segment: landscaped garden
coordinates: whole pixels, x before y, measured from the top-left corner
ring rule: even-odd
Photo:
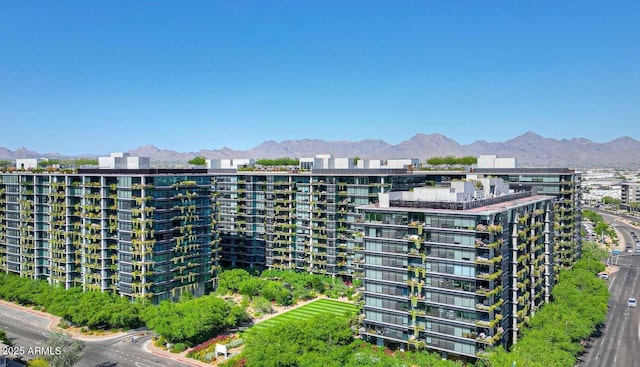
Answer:
[[[320,295],[337,298],[342,297],[358,300],[359,296],[354,295],[353,288],[348,286],[339,279],[332,278],[327,276],[274,270],[265,270],[259,275],[253,275],[242,269],[234,269],[221,272],[219,276],[219,285],[216,296],[240,307],[257,323],[246,333],[223,333],[197,344],[188,352],[187,357],[192,358],[208,363],[216,361],[215,349],[217,344],[225,345],[232,354],[238,354],[246,336],[256,330],[261,330],[276,326],[281,323],[303,322],[321,314],[325,314],[347,319],[355,319],[360,309],[354,304],[328,299],[319,299],[305,305],[286,311],[290,307],[302,302],[312,300]],[[170,330],[164,330],[156,341],[156,346],[163,347],[169,339]],[[176,352],[183,351],[187,345],[181,342],[172,346],[171,351]],[[278,312],[282,314],[271,317],[271,315]],[[259,321],[265,318],[269,318],[264,321]],[[194,344],[192,339],[190,345]]]
[[[321,313],[327,313],[340,316],[350,315],[351,316],[355,315],[358,311],[358,307],[352,304],[334,300],[326,299],[320,299],[310,303],[259,323],[252,327],[251,329],[260,329],[274,326],[281,323],[302,320],[306,320]]]

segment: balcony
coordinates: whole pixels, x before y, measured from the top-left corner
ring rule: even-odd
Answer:
[[[493,265],[502,261],[502,257],[503,256],[499,255],[492,258],[487,258],[479,256],[476,257],[475,262],[476,264],[489,265]]]
[[[491,281],[495,281],[495,280],[499,279],[502,274],[502,270],[498,270],[495,272],[491,273],[485,272],[487,273],[481,273],[477,274],[477,278]]]

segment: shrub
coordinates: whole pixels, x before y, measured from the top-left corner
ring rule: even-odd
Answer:
[[[236,348],[242,345],[243,345],[243,339],[239,338],[238,339],[234,339],[228,342],[226,345],[228,349]]]
[[[209,352],[211,353],[207,353],[204,357],[204,360],[207,362],[211,362],[216,360],[216,353],[214,352]]]
[[[50,366],[46,359],[42,358],[43,357],[39,357],[28,361],[27,366],[28,367],[46,367]]]
[[[222,334],[217,336],[202,343],[198,345],[193,348],[188,352],[187,357],[196,359],[201,361],[208,362],[216,359],[214,358],[208,361],[208,357],[214,356],[215,345],[219,344],[227,345],[236,339],[236,335],[226,335]]]
[[[253,300],[252,305],[256,312],[256,314],[269,314],[273,313],[273,309],[272,305],[270,301],[263,297],[257,297]]]
[[[166,340],[164,337],[161,336],[154,341],[154,345],[157,347],[164,348],[166,344],[167,341]]]
[[[1,330],[0,331],[0,342],[1,342],[7,345],[11,345],[11,343],[7,336],[5,331]]]
[[[184,343],[177,343],[171,348],[171,352],[174,353],[180,353],[186,350],[187,349],[187,345]]]

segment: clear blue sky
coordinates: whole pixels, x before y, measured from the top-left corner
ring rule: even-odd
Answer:
[[[477,140],[504,141],[529,131],[557,139],[583,137],[602,143],[624,135],[640,140],[640,1],[364,1],[135,1],[3,1],[0,10],[0,145],[13,150],[23,146],[36,151],[75,154],[129,150],[147,144],[185,152],[218,148],[248,149],[264,141],[309,138],[340,140],[383,139],[394,145],[419,133],[441,133],[465,145]]]

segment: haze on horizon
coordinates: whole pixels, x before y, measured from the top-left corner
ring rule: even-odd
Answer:
[[[440,133],[464,145],[479,140],[504,141],[530,131],[548,138],[563,139],[582,137],[601,143],[625,136],[640,139],[640,74],[637,67],[640,63],[640,2],[622,1],[613,4],[595,1],[515,3],[487,1],[482,3],[327,1],[316,3],[289,1],[191,2],[183,4],[153,1],[93,3],[56,3],[26,1],[4,4],[0,19],[0,123],[3,128],[0,146],[72,155],[127,150],[147,144],[183,152],[229,147],[238,151],[252,148],[267,140],[323,139],[327,141],[381,139],[395,145],[419,133]]]

